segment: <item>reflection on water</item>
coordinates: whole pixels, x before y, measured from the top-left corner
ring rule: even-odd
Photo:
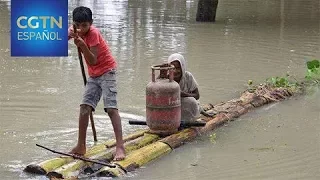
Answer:
[[[145,86],[150,81],[151,65],[163,62],[171,53],[180,52],[186,57],[188,68],[195,76],[200,86],[201,103],[216,103],[236,97],[244,90],[246,82],[250,79],[257,83],[271,76],[282,76],[288,72],[301,80],[305,73],[305,61],[315,58],[320,58],[320,2],[316,0],[250,0],[246,1],[230,0],[219,1],[217,20],[215,24],[195,22],[197,1],[191,0],[184,1],[172,0],[112,0],[108,1],[98,0],[69,0],[69,14],[76,6],[83,5],[88,6],[94,10],[94,25],[100,28],[109,45],[118,63],[118,82],[119,94],[118,98],[125,134],[129,134],[140,127],[127,125],[129,119],[143,119],[145,112]],[[178,149],[169,155],[129,175],[130,179],[222,179],[315,179],[320,172],[319,155],[320,149],[319,118],[319,91],[315,93],[268,106],[251,113],[230,124],[215,131],[217,136],[216,143],[212,144],[206,135],[193,142]],[[20,170],[29,163],[53,157],[52,153],[39,149],[34,145],[38,143],[62,151],[68,150],[76,142],[78,109],[83,90],[83,84],[76,50],[71,41],[69,45],[69,58],[10,58],[10,0],[0,0],[0,140],[1,151],[0,162],[2,179],[33,178]],[[99,104],[95,117],[99,140],[105,140],[113,137],[112,127]],[[88,143],[92,144],[91,130],[88,134]]]

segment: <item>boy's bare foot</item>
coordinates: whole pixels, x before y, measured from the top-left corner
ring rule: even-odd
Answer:
[[[125,151],[124,146],[120,146],[122,147],[116,147],[116,153],[115,151],[114,161],[120,161],[125,159]]]
[[[71,154],[80,155],[78,156],[83,156],[86,152],[86,146],[84,145],[78,145],[72,149],[69,153]]]

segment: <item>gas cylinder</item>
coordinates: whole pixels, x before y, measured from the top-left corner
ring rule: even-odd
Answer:
[[[163,64],[162,65],[152,66],[152,81],[147,84],[146,89],[146,121],[147,125],[150,129],[151,133],[162,135],[169,135],[177,132],[180,125],[181,117],[181,109],[180,88],[179,84],[173,80],[174,74],[173,76],[174,69],[174,65]],[[160,74],[159,78],[155,79],[155,71],[160,69]],[[170,72],[168,77],[167,72]]]

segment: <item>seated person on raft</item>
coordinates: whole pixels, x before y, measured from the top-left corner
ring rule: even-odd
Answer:
[[[188,71],[186,71],[186,63],[184,58],[181,54],[175,53],[171,55],[170,55],[167,62],[175,67],[174,72],[174,80],[179,84],[181,92],[180,91],[181,99],[181,120],[187,122],[197,121],[195,120],[200,117],[200,106],[198,100],[200,97],[199,91],[198,89],[198,85],[193,75]]]

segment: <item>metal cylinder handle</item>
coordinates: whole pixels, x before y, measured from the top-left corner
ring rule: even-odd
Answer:
[[[155,82],[155,69],[152,68],[152,82]]]
[[[169,69],[169,82],[172,82],[174,78],[174,68],[175,68],[172,64],[171,66],[174,67]]]
[[[169,70],[169,82],[172,82],[174,78],[174,69],[175,67],[173,65],[167,66],[167,64],[163,64],[165,65],[161,65],[151,66],[152,72],[152,82],[155,82],[155,70]]]

